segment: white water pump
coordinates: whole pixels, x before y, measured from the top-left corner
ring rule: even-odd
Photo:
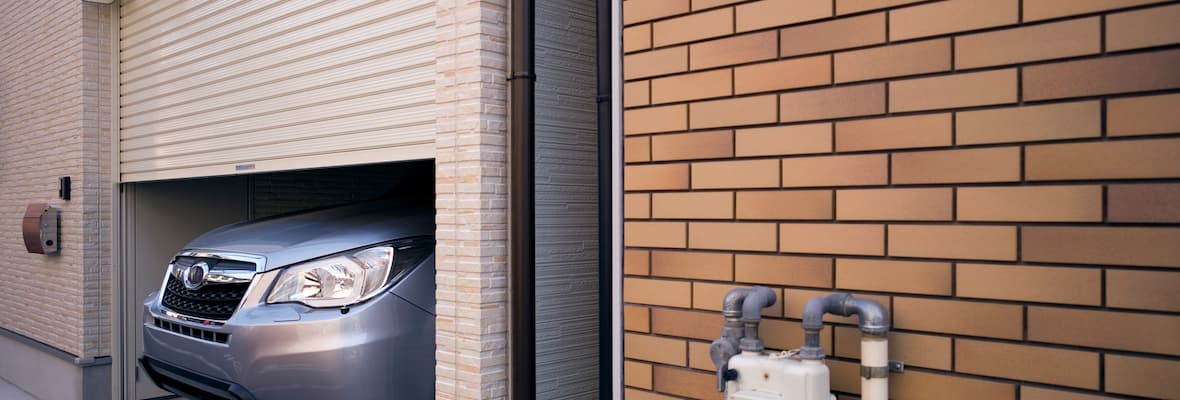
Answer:
[[[775,295],[773,291],[762,286],[748,289],[734,289],[725,296],[723,314],[726,320],[721,336],[711,344],[710,354],[717,369],[717,389],[726,393],[727,400],[834,400],[835,396],[830,393],[830,372],[824,361],[824,351],[820,345],[819,334],[823,327],[822,316],[828,313],[846,316],[859,315],[862,334],[862,364],[861,369],[862,395],[864,400],[887,400],[889,372],[886,335],[888,331],[888,319],[884,307],[872,300],[854,299],[851,295],[840,293],[811,299],[805,306],[803,326],[805,331],[805,340],[801,349],[779,353],[767,353],[758,335],[761,308],[775,304]]]

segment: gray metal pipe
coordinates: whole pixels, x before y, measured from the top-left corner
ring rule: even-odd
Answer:
[[[758,337],[758,325],[761,319],[761,309],[775,304],[777,296],[774,291],[766,287],[758,286],[751,288],[739,288],[729,291],[723,299],[722,311],[725,321],[720,337],[713,341],[710,346],[710,357],[716,367],[716,377],[717,391],[725,392],[726,382],[736,378],[736,374],[728,368],[728,360],[740,351],[754,351],[759,352],[763,350],[763,343]]]
[[[716,382],[718,392],[724,392],[726,381],[734,378],[728,367],[728,360],[738,353],[739,341],[743,334],[741,318],[744,301],[751,289],[737,288],[728,292],[723,300],[722,311],[725,321],[721,332],[721,336],[713,341],[710,346],[710,357],[716,368]]]
[[[857,314],[859,322],[859,328],[864,335],[874,337],[885,337],[889,330],[888,313],[880,303],[867,299],[857,299],[846,293],[835,293],[825,297],[816,297],[809,300],[805,305],[802,325],[805,331],[804,343],[800,350],[799,356],[803,359],[819,360],[824,358],[824,351],[820,343],[819,334],[823,327],[823,316],[828,313],[843,316],[849,316]]]
[[[722,310],[724,316],[729,317],[740,317],[743,303],[743,301],[750,291],[748,288],[736,288],[729,291],[723,299]]]
[[[741,320],[744,301],[751,291],[744,287],[730,290],[723,299],[722,312],[725,319],[725,324],[722,329],[722,337],[734,339],[735,345],[742,336],[742,327]]]
[[[756,323],[761,321],[761,309],[775,304],[777,297],[775,293],[772,289],[762,286],[757,286],[750,288],[741,309],[741,320],[745,323],[751,322]]]
[[[747,295],[742,306],[741,320],[744,326],[744,331],[743,336],[740,342],[740,347],[742,351],[748,351],[759,352],[764,350],[763,343],[759,336],[758,330],[761,319],[761,309],[771,306],[776,303],[776,293],[772,290],[766,287],[760,286],[754,286]]]

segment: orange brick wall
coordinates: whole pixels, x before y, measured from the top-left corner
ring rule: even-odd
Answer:
[[[707,344],[720,333],[720,298],[731,288],[759,283],[776,289],[782,301],[767,311],[762,331],[771,349],[795,348],[801,344],[800,315],[807,298],[839,290],[882,301],[892,312],[891,357],[907,362],[907,372],[891,376],[892,396],[907,399],[1090,399],[1180,396],[1180,2],[1141,0],[626,0],[624,4],[625,304],[625,380],[628,399],[717,398]],[[849,398],[857,395],[858,334],[851,319],[833,318],[823,336],[836,392]]]

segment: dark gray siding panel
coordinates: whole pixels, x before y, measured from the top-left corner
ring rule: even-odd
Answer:
[[[536,11],[536,215],[536,288],[537,398],[542,399],[596,399],[598,395],[597,189],[595,15],[595,2],[591,0],[548,0],[537,2]]]

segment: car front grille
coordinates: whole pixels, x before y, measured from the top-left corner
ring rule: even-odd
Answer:
[[[197,328],[190,327],[185,325],[175,323],[157,318],[154,318],[156,327],[199,339],[210,341],[223,344],[227,343],[229,339],[229,333],[223,333]]]
[[[162,298],[163,306],[183,315],[205,319],[218,320],[226,320],[232,316],[244,296],[249,286],[249,282],[220,284],[208,284],[195,290],[188,290],[180,280],[169,273]],[[200,259],[210,263],[213,268],[238,267],[254,268],[252,264],[233,261],[223,261],[208,259]],[[183,268],[194,264],[198,259],[187,257],[179,257],[173,262],[174,268]]]

